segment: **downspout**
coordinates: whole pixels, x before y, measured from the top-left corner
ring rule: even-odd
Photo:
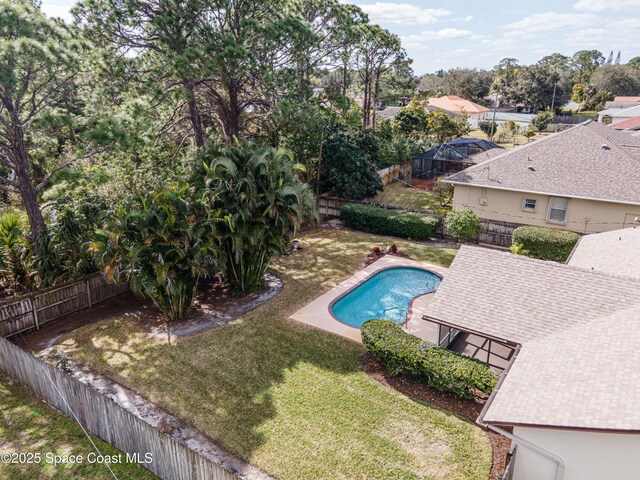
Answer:
[[[476,422],[479,426],[493,431],[503,436],[508,438],[515,444],[533,451],[554,462],[556,466],[555,480],[562,480],[564,475],[565,464],[562,458],[549,451],[538,446],[527,440],[513,434],[499,427],[485,423],[483,419],[485,415],[492,403],[499,389],[507,375],[517,356],[522,345],[518,345],[511,360],[502,374],[495,388],[483,408]]]

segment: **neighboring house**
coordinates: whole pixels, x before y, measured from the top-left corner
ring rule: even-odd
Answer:
[[[604,109],[621,108],[626,108],[634,106],[640,105],[640,96],[616,96],[613,101],[607,101],[604,105]]]
[[[610,124],[609,127],[613,128],[617,130],[636,131],[640,130],[640,116],[627,119]]]
[[[638,116],[640,116],[640,104],[638,105],[626,108],[613,108],[601,111],[598,115],[598,121],[602,123],[614,123],[618,122]]]
[[[439,329],[458,332],[457,337],[471,334],[484,338],[485,344],[509,345],[514,352],[497,386],[480,415],[478,422],[512,439],[512,480],[637,480],[640,469],[640,337],[640,227],[582,237],[567,264],[543,261],[478,247],[463,246],[432,299],[424,319],[435,323]],[[438,336],[446,339],[441,346],[448,346],[449,337]]]
[[[489,157],[485,156],[477,158],[480,154],[490,154],[487,152],[499,152],[503,149],[498,145],[489,141],[475,138],[460,138],[432,148],[420,154],[413,159],[412,178],[424,180],[430,180],[457,172],[469,167]]]
[[[632,226],[635,218],[640,216],[640,138],[593,121],[587,121],[574,127],[513,149],[502,150],[498,155],[451,176],[443,181],[455,185],[453,209],[469,208],[487,222],[507,222],[514,224],[546,226],[586,233],[594,233]]]
[[[452,95],[435,98],[428,98],[429,106],[432,106],[444,111],[458,114],[463,113],[469,115],[468,123],[473,128],[478,128],[479,121],[484,120],[490,110],[483,106],[457,96],[450,96]]]

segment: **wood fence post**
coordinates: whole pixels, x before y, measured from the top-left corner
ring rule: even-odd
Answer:
[[[31,303],[32,311],[35,323],[36,330],[39,330],[39,323],[37,309],[36,299],[36,295],[29,297],[30,303]]]
[[[87,278],[85,281],[85,287],[87,294],[88,304],[88,308],[91,309],[92,307],[92,302],[91,289],[90,282],[91,278]]]

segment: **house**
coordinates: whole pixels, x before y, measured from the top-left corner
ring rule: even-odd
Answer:
[[[443,345],[455,350],[470,336],[481,337],[484,341],[471,355],[495,363],[499,347],[511,349],[504,372],[478,419],[478,423],[512,439],[512,451],[508,478],[515,480],[636,480],[640,471],[640,375],[640,251],[640,227],[583,236],[567,264],[536,260],[478,247],[463,245],[427,309],[424,319],[438,325],[438,329],[454,335],[438,335]]]
[[[443,180],[454,185],[453,209],[470,208],[487,223],[508,224],[514,227],[521,225],[538,225],[570,230],[582,233],[594,233],[632,226],[635,218],[640,216],[640,138],[593,121],[587,121],[571,128],[519,147],[503,150],[497,155],[451,176]]]
[[[615,123],[624,120],[640,116],[640,104],[625,108],[613,108],[601,111],[598,115],[598,121],[602,123]]]
[[[625,130],[630,132],[633,131],[640,131],[640,116],[631,118],[612,123],[608,126],[617,130]]]
[[[634,106],[640,105],[640,96],[616,96],[613,101],[607,101],[604,105],[604,109],[621,108],[626,108]]]
[[[503,149],[496,144],[486,140],[471,138],[459,138],[430,149],[413,158],[412,178],[424,180],[430,180],[462,170],[477,163],[486,156],[476,159],[477,155],[495,151],[499,152]]]
[[[430,107],[432,106],[449,113],[454,113],[459,114],[463,113],[469,116],[469,125],[473,128],[478,128],[479,122],[485,119],[490,110],[483,106],[457,96],[448,95],[450,96],[437,97],[429,98],[428,102]]]

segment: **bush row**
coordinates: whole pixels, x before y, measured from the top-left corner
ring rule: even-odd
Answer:
[[[357,204],[344,204],[341,209],[341,217],[350,227],[367,232],[413,239],[427,239],[435,235],[441,223],[440,217],[411,212],[400,211]]]
[[[494,389],[497,382],[497,377],[486,364],[481,362],[436,346],[404,331],[398,324],[387,320],[370,320],[361,327],[362,341],[367,350],[382,362],[390,373],[411,375],[424,381],[430,386],[442,392],[451,392],[462,398],[474,398],[474,392],[479,390],[488,394]]]
[[[522,244],[525,254],[533,258],[561,262],[565,262],[580,237],[577,233],[569,231],[544,227],[530,226],[523,226],[515,229],[512,236],[513,240],[513,244]]]

